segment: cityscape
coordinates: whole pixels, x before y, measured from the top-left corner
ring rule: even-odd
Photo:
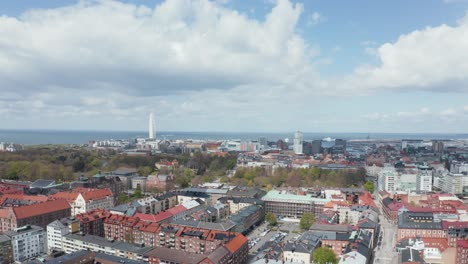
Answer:
[[[468,264],[468,22],[468,0],[405,1],[195,0],[38,0],[0,2],[0,264],[146,264]]]

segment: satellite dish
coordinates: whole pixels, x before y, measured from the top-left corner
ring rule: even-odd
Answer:
[[[285,141],[287,143],[289,143],[289,138],[285,138],[284,142]]]

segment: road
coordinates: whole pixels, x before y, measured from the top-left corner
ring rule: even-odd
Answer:
[[[377,241],[377,246],[375,249],[374,260],[373,264],[391,264],[398,263],[398,254],[395,249],[397,237],[397,225],[390,222],[386,219],[382,212],[383,211],[377,197],[378,197],[377,184],[375,181],[376,190],[374,194],[375,199],[374,200],[375,204],[379,207],[379,218],[380,228],[382,236],[380,246]]]
[[[395,249],[396,240],[397,232],[397,226],[387,221],[381,213],[379,216],[381,227],[381,235],[382,233],[381,246],[377,245],[375,254],[374,259],[374,264],[391,264],[398,263],[398,255]]]

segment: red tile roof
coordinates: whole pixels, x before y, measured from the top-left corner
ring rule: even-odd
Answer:
[[[371,194],[367,191],[363,193],[359,196],[359,202],[361,205],[365,205],[373,207],[377,207],[373,199]]]
[[[172,217],[172,214],[166,211],[167,212],[162,212],[156,215],[148,214],[137,213],[133,216],[141,219],[139,220],[150,222],[160,222],[169,218]]]
[[[443,230],[446,230],[450,228],[468,228],[468,222],[464,221],[458,221],[452,222],[446,221],[442,221],[442,224]]]
[[[168,212],[172,215],[176,215],[184,212],[187,211],[187,207],[186,209],[183,205],[178,205],[174,207],[167,210],[165,211]]]
[[[140,219],[136,217],[128,216],[123,215],[111,214],[112,215],[104,220],[104,221],[106,224],[117,225],[121,225],[129,227],[133,227],[136,223],[137,224]]]
[[[99,200],[104,199],[107,197],[113,196],[111,190],[107,188],[105,189],[92,189],[80,188],[82,189],[77,189],[76,191],[81,193],[83,197],[86,201],[93,200]]]
[[[102,209],[96,209],[85,213],[79,214],[78,213],[75,217],[81,221],[79,222],[83,222],[85,223],[94,221],[98,219],[103,219],[107,218],[111,216],[111,214],[109,211]]]
[[[29,201],[44,202],[49,200],[50,199],[46,196],[25,195],[23,195],[25,194],[4,194],[0,199],[0,205],[4,204],[4,202],[8,199],[21,200],[25,201]]]
[[[70,203],[75,201],[78,196],[78,193],[70,192],[59,192],[50,196],[50,197],[58,199],[64,199],[68,201]]]
[[[247,238],[241,234],[238,234],[235,238],[230,241],[225,245],[226,247],[231,253],[232,254],[239,250],[241,247],[247,243]]]
[[[448,242],[447,238],[426,238],[424,237],[420,239],[423,241],[424,241],[424,246],[427,248],[437,248],[442,252],[444,252],[448,247]]]
[[[103,189],[83,188],[78,188],[68,192],[60,192],[53,195],[52,196],[52,197],[65,199],[70,202],[72,202],[76,200],[79,194],[81,194],[86,201],[95,200],[99,200],[104,199],[109,196],[112,196],[112,193],[110,189]]]
[[[458,240],[457,243],[457,248],[463,248],[467,249],[468,247],[468,240]]]
[[[71,208],[69,204],[66,200],[62,199],[58,199],[56,200],[48,201],[41,203],[25,206],[19,207],[15,207],[13,208],[14,214],[15,214],[17,219],[27,218],[40,215],[51,213],[57,211],[68,209],[72,209]]]

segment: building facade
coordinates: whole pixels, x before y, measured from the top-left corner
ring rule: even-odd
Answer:
[[[46,242],[44,229],[38,226],[33,226],[27,225],[4,233],[6,236],[10,237],[12,245],[13,259],[14,261],[23,262],[27,260],[38,256],[45,253],[45,248]]]
[[[308,213],[318,214],[322,213],[324,204],[330,200],[326,199],[313,197],[311,194],[297,194],[286,191],[270,190],[262,199],[265,203],[265,213],[271,212],[277,216],[300,218],[305,213],[310,212]]]

